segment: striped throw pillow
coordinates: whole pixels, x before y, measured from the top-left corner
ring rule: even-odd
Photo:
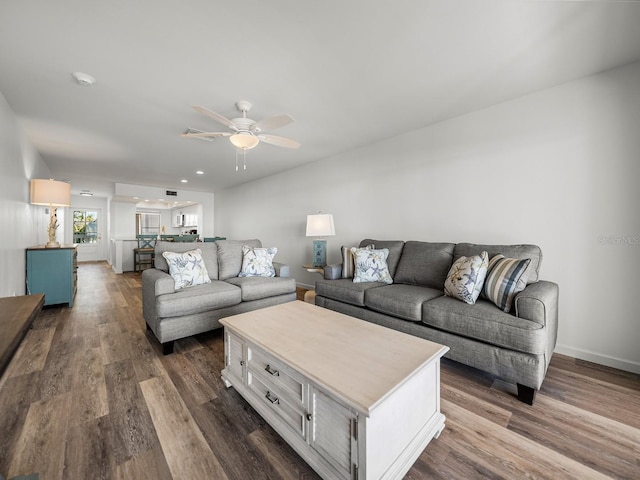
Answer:
[[[351,248],[356,248],[358,247],[353,247],[341,246],[342,260],[342,278],[349,278],[349,279],[354,277],[354,271],[355,267],[354,258]],[[362,248],[369,249],[374,249],[374,244],[370,244]]]
[[[528,267],[532,259],[520,259],[506,258],[500,254],[495,256],[490,260],[482,292],[483,296],[494,303],[500,309],[505,312],[509,312],[515,295],[525,288],[528,275]]]

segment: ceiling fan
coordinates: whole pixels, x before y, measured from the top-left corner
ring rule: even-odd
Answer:
[[[300,143],[288,138],[262,133],[262,132],[276,129],[292,123],[294,120],[291,116],[284,114],[271,117],[258,121],[247,118],[247,113],[253,105],[246,101],[239,101],[234,105],[242,113],[242,117],[230,120],[223,116],[200,106],[193,106],[194,110],[207,116],[230,129],[228,132],[205,132],[189,128],[182,136],[189,138],[199,138],[206,139],[218,137],[229,137],[232,144],[239,149],[245,151],[256,147],[261,141],[276,146],[294,149],[299,147]]]

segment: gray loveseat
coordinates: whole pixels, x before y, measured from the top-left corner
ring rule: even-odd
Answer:
[[[163,347],[163,352],[167,354],[173,352],[173,344],[175,340],[222,327],[218,320],[224,317],[296,300],[296,288],[295,279],[289,278],[289,266],[273,261],[276,277],[238,277],[242,267],[242,246],[262,247],[260,240],[254,239],[244,241],[222,240],[215,242],[157,242],[155,249],[155,268],[145,269],[142,274],[142,287],[143,315],[148,328],[152,331]],[[168,264],[162,253],[166,251],[181,253],[198,248],[202,251],[202,255],[211,283],[175,290],[175,283],[169,272]]]
[[[316,305],[320,306],[449,346],[448,358],[488,372],[517,385],[519,400],[532,404],[536,391],[540,389],[556,343],[558,315],[558,284],[539,279],[542,250],[535,245],[489,245],[392,241],[365,239],[360,244],[360,248],[374,243],[376,249],[388,248],[390,253],[387,261],[394,283],[389,285],[377,282],[355,283],[350,278],[341,278],[342,265],[327,265],[323,279],[316,282]],[[530,259],[527,287],[516,296],[509,313],[503,312],[491,302],[480,298],[473,306],[443,294],[444,283],[453,261],[461,256],[477,255],[486,250],[490,258],[500,253],[509,258]]]

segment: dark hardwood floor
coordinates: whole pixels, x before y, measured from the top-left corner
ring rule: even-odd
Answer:
[[[0,381],[0,473],[6,477],[39,472],[41,479],[310,479],[318,477],[243,400],[232,388],[226,389],[220,380],[224,348],[221,330],[176,342],[175,354],[163,356],[152,334],[146,333],[141,311],[141,274],[115,275],[104,262],[79,265],[77,297],[73,308],[46,308],[41,311]],[[444,359],[441,378],[442,411],[447,417],[445,430],[437,440],[432,441],[409,472],[407,479],[538,478],[559,479],[640,478],[640,376],[556,355],[533,407],[515,400],[516,385],[507,384],[481,372]]]

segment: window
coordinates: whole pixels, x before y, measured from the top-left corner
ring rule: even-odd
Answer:
[[[98,239],[98,214],[96,211],[84,210],[73,210],[73,243],[97,243]]]

